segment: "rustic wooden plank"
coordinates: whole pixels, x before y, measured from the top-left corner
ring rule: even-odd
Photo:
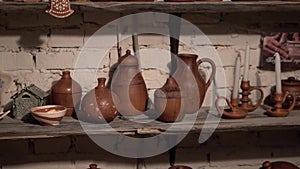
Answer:
[[[242,12],[273,11],[283,12],[288,11],[299,11],[300,2],[278,1],[249,1],[241,2],[243,1],[235,2],[184,2],[186,3],[178,2],[117,2],[113,1],[111,2],[71,2],[72,8],[77,7],[84,7],[80,9],[88,9],[86,7],[103,9],[108,11],[121,12],[140,12],[151,11],[173,13],[179,12],[177,13],[210,12]],[[29,9],[43,9],[43,10],[47,7],[49,2],[0,2],[0,9],[10,10]]]
[[[167,130],[171,133],[185,132],[190,130],[190,127],[193,126],[190,132],[195,133],[199,133],[204,129],[212,129],[217,126],[216,132],[248,131],[271,130],[280,130],[289,129],[300,130],[300,111],[294,111],[290,113],[288,117],[278,118],[268,117],[262,113],[266,111],[261,108],[250,114],[244,119],[233,120],[227,119],[223,119],[219,122],[218,118],[205,122],[208,112],[208,108],[203,108],[198,114],[196,122],[193,118],[193,115],[187,116],[187,121],[178,123],[165,123],[144,117],[138,120],[141,123],[137,123],[125,118],[117,118],[109,124],[114,128],[112,128],[104,124],[93,124],[82,122],[82,124],[90,134],[111,134],[114,130],[125,134],[134,136],[143,135],[152,135],[159,134]],[[60,126],[41,126],[37,124],[25,123],[24,122],[6,117],[0,122],[0,139],[13,139],[36,138],[42,138],[66,136],[77,135],[85,135],[86,133],[78,121],[69,117],[65,117]],[[172,131],[168,130],[171,125],[173,127]]]

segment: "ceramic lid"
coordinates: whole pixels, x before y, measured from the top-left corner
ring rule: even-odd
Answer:
[[[297,81],[295,77],[288,77],[288,79],[282,80],[282,84],[288,86],[300,86],[300,82],[298,79]]]

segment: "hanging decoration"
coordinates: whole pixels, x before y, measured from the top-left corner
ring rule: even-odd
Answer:
[[[53,16],[59,18],[65,18],[71,15],[71,14],[75,11],[71,9],[70,5],[70,1],[68,0],[51,0],[50,9],[49,9],[44,12],[48,13]]]

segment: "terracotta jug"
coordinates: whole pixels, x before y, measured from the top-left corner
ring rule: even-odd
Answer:
[[[96,87],[87,93],[84,97],[81,104],[82,114],[82,118],[87,121],[92,122],[110,122],[116,117],[117,113],[117,111],[114,105],[111,92],[110,91],[105,85],[106,78],[98,78],[98,83],[97,87]]]
[[[273,162],[266,161],[262,164],[262,168],[260,169],[300,169],[300,168],[293,164],[288,162],[283,161],[279,161]]]
[[[67,116],[71,116],[76,108],[77,108],[80,102],[82,93],[81,86],[75,81],[71,78],[70,71],[63,71],[63,73],[62,77],[57,83],[53,85],[51,91],[53,104],[61,105],[67,107],[66,117]]]
[[[159,120],[165,122],[170,122],[181,121],[184,115],[182,111],[181,110],[181,96],[179,87],[174,78],[170,77],[169,77],[166,82],[162,88],[156,90],[154,94],[154,104],[155,108],[158,113],[161,113],[158,119]]]
[[[142,75],[139,71],[139,67],[138,60],[135,56],[131,55],[129,50],[127,50],[125,55],[120,58],[118,68],[114,74],[111,86],[111,89],[114,94],[113,99],[115,103],[117,109],[120,114],[127,116],[131,116],[143,114],[146,109],[148,97],[146,86]]]
[[[185,100],[186,104],[184,109],[185,113],[193,113],[197,112],[202,105],[205,97],[206,92],[212,81],[215,75],[216,69],[216,67],[214,63],[211,59],[205,58],[200,59],[197,61],[198,56],[194,54],[179,54],[178,57],[177,63],[177,68],[175,73],[174,76],[178,83],[180,88],[182,91],[187,97]],[[207,62],[211,64],[212,68],[212,72],[210,76],[207,81],[204,80],[200,74],[198,68],[199,64],[206,62]],[[198,93],[195,92],[197,89]]]
[[[300,81],[295,79],[295,77],[288,77],[288,79],[282,80],[282,91],[283,93],[288,92],[294,95],[296,99],[296,103],[294,107],[294,109],[299,110],[300,108]],[[286,101],[284,102],[283,107],[288,108],[292,104],[293,100],[293,98],[291,97],[287,97]]]

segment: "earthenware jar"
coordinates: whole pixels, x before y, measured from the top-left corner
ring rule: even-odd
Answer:
[[[75,108],[78,108],[79,103],[80,103],[82,91],[81,86],[75,81],[71,78],[70,71],[63,71],[63,74],[61,78],[57,83],[53,85],[51,91],[53,104],[61,105],[67,107],[66,117],[67,116],[71,116],[75,110]]]
[[[296,99],[296,104],[294,108],[295,109],[299,110],[300,108],[300,81],[295,79],[295,77],[288,77],[288,79],[282,80],[282,91],[283,93],[288,92],[294,95]],[[282,105],[285,107],[290,107],[290,106],[292,103],[293,99],[291,97],[287,97],[287,98],[284,104]]]
[[[113,120],[116,116],[117,115],[117,111],[114,105],[111,92],[110,91],[105,85],[106,78],[98,78],[98,83],[97,87],[96,87],[87,93],[84,97],[81,104],[82,114],[81,118],[90,122],[109,122]]]
[[[97,164],[90,164],[89,167],[89,169],[98,169],[97,166]]]
[[[265,161],[262,165],[262,169],[300,169],[300,168],[293,164],[288,162],[283,161],[279,161],[273,162]]]
[[[135,56],[131,55],[129,49],[125,55],[120,58],[118,67],[114,74],[113,79],[111,85],[111,89],[114,94],[113,98],[116,107],[119,113],[125,116],[131,116],[143,114],[146,108],[148,96],[145,82],[139,69],[138,59]]]
[[[191,167],[182,165],[176,165],[169,167],[169,169],[193,169]]]
[[[181,121],[184,115],[182,111],[181,110],[181,96],[179,87],[174,78],[170,77],[169,77],[166,82],[162,88],[156,90],[154,94],[154,105],[157,112],[158,113],[160,113],[158,120],[165,122],[170,122]]]
[[[215,75],[216,69],[216,67],[214,63],[211,59],[205,58],[200,59],[197,61],[198,56],[194,54],[179,54],[178,56],[177,65],[177,69],[174,75],[174,77],[179,85],[179,86],[182,91],[187,97],[185,100],[186,104],[184,109],[185,113],[193,113],[197,112],[202,105],[205,97],[206,92],[212,81]],[[200,64],[205,63],[203,62],[208,62],[212,67],[212,71],[207,81],[200,75],[198,68]],[[198,91],[198,93],[196,92],[194,91]]]

